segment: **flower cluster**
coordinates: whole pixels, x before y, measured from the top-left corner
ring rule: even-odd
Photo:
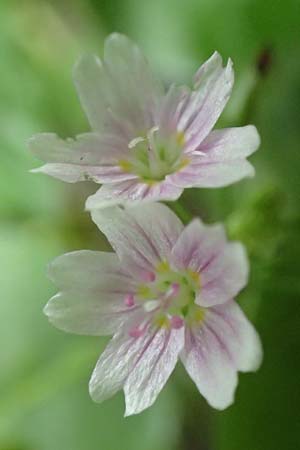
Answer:
[[[172,85],[166,92],[151,72],[146,60],[137,46],[124,36],[115,33],[106,40],[103,63],[96,56],[83,56],[75,67],[74,78],[80,99],[93,131],[65,141],[54,134],[45,133],[34,136],[29,142],[30,150],[47,164],[34,171],[43,172],[68,182],[90,179],[103,185],[96,193],[87,199],[86,206],[99,229],[105,234],[115,253],[106,253],[83,250],[59,256],[49,267],[49,275],[60,290],[46,305],[45,312],[54,325],[68,332],[96,335],[114,335],[98,361],[90,381],[90,394],[95,401],[101,401],[124,389],[127,415],[138,413],[153,403],[180,359],[201,393],[214,408],[223,409],[232,404],[237,383],[237,371],[255,371],[260,365],[262,353],[259,337],[233,298],[247,284],[248,264],[244,248],[239,242],[228,242],[222,225],[205,226],[198,217],[185,226],[169,208],[157,201],[176,200],[187,187],[222,187],[255,173],[247,158],[259,146],[259,137],[254,125],[211,131],[229,98],[233,83],[233,73],[231,60],[224,69],[220,55],[216,53],[200,67],[195,76],[193,89]]]

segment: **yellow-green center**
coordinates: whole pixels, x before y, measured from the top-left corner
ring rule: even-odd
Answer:
[[[177,133],[168,137],[168,139],[161,137],[157,128],[153,128],[146,136],[133,139],[129,144],[129,154],[127,159],[119,160],[119,166],[124,172],[136,174],[140,180],[148,184],[152,184],[164,180],[166,176],[178,171],[187,165],[190,161],[183,155],[184,139],[184,133]]]
[[[202,321],[204,317],[204,309],[196,304],[195,300],[201,288],[200,274],[189,269],[178,271],[172,270],[167,262],[162,261],[157,267],[153,277],[153,281],[149,281],[140,285],[135,296],[137,303],[143,304],[145,309],[149,311],[154,310],[154,323],[159,326],[172,326],[172,320],[176,319],[179,324],[182,319],[182,323],[186,322],[189,324]]]

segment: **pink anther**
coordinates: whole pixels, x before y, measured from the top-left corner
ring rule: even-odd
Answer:
[[[133,294],[129,294],[125,296],[124,302],[127,307],[132,307],[135,303],[134,296]]]
[[[132,328],[129,332],[129,335],[134,338],[137,338],[143,335],[145,331],[145,328],[141,328],[137,326],[137,327]]]
[[[180,329],[184,324],[184,320],[179,316],[172,316],[171,321],[170,319],[171,327],[175,329]]]
[[[145,271],[143,274],[143,280],[146,282],[151,282],[155,281],[156,277],[155,273],[154,273],[150,271]]]

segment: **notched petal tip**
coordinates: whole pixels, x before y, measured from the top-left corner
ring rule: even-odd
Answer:
[[[86,212],[91,212],[99,210],[103,210],[108,208],[117,207],[122,204],[125,204],[126,202],[121,200],[116,197],[117,198],[103,199],[99,198],[98,194],[99,190],[96,193],[88,197],[85,203],[85,207],[84,208]]]
[[[257,372],[260,368],[262,364],[264,355],[263,346],[262,347],[262,342],[258,333],[254,328],[253,326],[254,340],[254,344],[253,344],[255,348],[252,354],[252,357],[253,358],[249,359],[248,366],[245,370],[240,369],[241,372]]]
[[[42,159],[40,153],[42,149],[43,151],[43,146],[49,145],[49,141],[51,142],[50,143],[59,139],[56,133],[46,132],[42,132],[36,134],[32,136],[27,140],[26,145],[29,151],[39,158]]]
[[[90,396],[93,401],[97,403],[101,403],[103,400],[98,398],[96,394],[97,386],[97,381],[95,378],[95,373],[93,372],[91,377],[89,381],[88,387],[88,391]]]
[[[56,322],[55,324],[55,319],[57,315],[56,305],[56,301],[61,298],[61,294],[59,291],[58,293],[51,297],[50,299],[44,307],[43,310],[43,314],[48,318],[49,322],[57,328],[66,331],[68,330],[65,330],[61,327],[57,326]]]
[[[85,53],[81,55],[80,55],[73,67],[72,72],[73,79],[75,83],[76,84],[78,76],[81,77],[87,69],[94,68],[101,69],[102,67],[102,62],[100,58],[95,54],[91,53]]]
[[[43,168],[45,166],[42,166],[32,169],[29,170],[29,173],[35,173],[33,174],[38,173],[44,173]]]
[[[135,45],[135,44],[129,37],[122,33],[116,32],[112,32],[105,40],[105,44],[116,43],[122,42],[123,41],[125,43],[129,43]]]
[[[235,396],[237,385],[230,399],[226,400],[226,402],[214,403],[211,402],[207,400],[210,405],[211,406],[215,409],[219,411],[223,411],[227,409],[234,404],[235,400]]]
[[[248,138],[251,143],[252,153],[256,151],[259,147],[261,144],[261,139],[257,129],[255,125],[250,124],[250,125],[247,126],[248,132]]]
[[[247,165],[247,171],[245,173],[245,178],[253,178],[255,176],[256,172],[256,171],[253,165],[248,161],[246,161]]]
[[[44,306],[43,310],[43,314],[49,318],[50,313],[49,302]]]

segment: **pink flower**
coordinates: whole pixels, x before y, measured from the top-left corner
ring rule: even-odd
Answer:
[[[258,335],[237,304],[233,299],[248,281],[248,264],[243,246],[238,242],[228,243],[222,225],[205,226],[199,219],[194,220],[185,228],[172,211],[162,204],[150,203],[140,208],[134,206],[124,210],[119,208],[94,211],[92,215],[94,221],[109,240],[117,254],[88,251],[78,251],[58,257],[50,266],[49,274],[61,291],[50,300],[45,309],[46,314],[55,326],[69,332],[96,335],[115,334],[98,361],[90,381],[90,394],[95,401],[100,402],[123,388],[126,402],[126,415],[135,414],[152,405],[180,359],[201,393],[214,408],[223,409],[233,403],[238,371],[255,371],[261,363],[262,351]]]
[[[193,88],[172,85],[166,92],[152,74],[144,57],[138,47],[125,36],[115,33],[106,38],[103,63],[94,55],[83,56],[74,68],[74,79],[82,105],[94,132],[79,135],[76,139],[63,140],[53,133],[42,133],[31,138],[29,145],[32,152],[47,164],[33,171],[42,172],[71,183],[88,179],[104,185],[95,194],[88,198],[86,208],[91,209],[131,202],[169,200],[176,200],[187,187],[215,187],[226,186],[243,178],[254,175],[254,167],[245,159],[259,147],[259,136],[254,125],[212,131],[230,96],[234,79],[231,60],[223,69],[221,56],[216,52],[201,66],[195,75]]]

